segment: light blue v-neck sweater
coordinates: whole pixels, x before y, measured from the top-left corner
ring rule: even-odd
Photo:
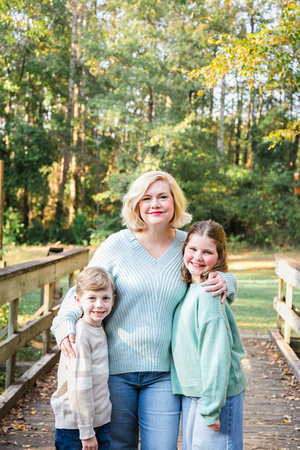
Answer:
[[[186,237],[186,233],[176,229],[176,237],[169,249],[157,260],[150,255],[138,241],[130,230],[126,229],[112,235],[98,248],[88,266],[101,266],[111,272],[115,280],[117,296],[112,313],[106,318],[105,329],[108,338],[110,374],[149,371],[159,371],[166,372],[170,371],[171,355],[171,338],[173,314],[177,305],[186,293],[187,285],[181,280],[180,268],[182,261],[182,245]],[[51,330],[56,337],[58,343],[69,334],[75,331],[74,323],[83,313],[74,300],[75,288],[71,288],[67,294],[63,302],[58,315],[54,320]],[[228,293],[235,297],[236,293],[236,284],[235,277],[231,274],[223,274],[227,283]]]

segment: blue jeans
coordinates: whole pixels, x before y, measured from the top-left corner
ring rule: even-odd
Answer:
[[[82,450],[82,445],[81,441],[79,437],[79,430],[75,429],[56,429],[55,438],[55,446],[56,450]],[[99,450],[110,450],[110,422],[102,426],[94,428],[96,436],[98,442],[98,446]]]
[[[211,430],[206,424],[200,413],[201,403],[201,399],[182,396],[182,450],[243,450],[243,406],[245,391],[236,396],[230,397],[226,399],[226,404],[222,407],[219,418],[221,425],[218,432]]]
[[[172,394],[170,373],[160,372],[136,372],[110,376],[109,381],[110,396],[112,404],[111,439],[111,450],[136,450],[138,447],[139,431],[141,439],[141,450],[177,450],[177,444],[180,413],[180,406],[181,400],[180,396]]]

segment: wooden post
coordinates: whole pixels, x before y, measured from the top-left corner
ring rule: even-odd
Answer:
[[[50,311],[52,307],[53,295],[53,287],[54,283],[52,283],[44,286],[44,314],[45,314]],[[47,329],[47,330],[43,332],[43,353],[41,354],[45,355],[50,349],[50,329]]]
[[[73,272],[69,274],[69,290],[72,286],[73,288],[74,282],[74,272]]]
[[[8,331],[8,338],[14,334],[17,330],[17,326],[18,310],[19,299],[18,298],[10,302],[9,307]],[[13,356],[6,361],[6,371],[5,388],[7,389],[14,381],[15,372],[16,354],[13,355]]]
[[[292,309],[292,304],[293,288],[292,284],[288,283],[287,282],[286,293],[286,305],[287,307]],[[287,321],[285,321],[284,332],[284,341],[289,344],[290,344],[290,334],[291,328]]]
[[[0,160],[0,251],[2,251],[3,245],[3,190],[4,172],[4,161],[2,160]],[[0,254],[0,260],[2,260],[2,256]],[[3,267],[3,262],[1,266],[0,264],[0,267]]]
[[[278,297],[281,301],[283,298],[283,292],[284,280],[281,278],[279,278],[278,295]],[[281,333],[282,323],[282,319],[280,314],[278,312],[277,314],[277,326],[280,333]]]

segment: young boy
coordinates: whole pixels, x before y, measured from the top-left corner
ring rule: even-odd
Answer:
[[[108,387],[108,351],[106,335],[102,327],[102,321],[111,311],[115,297],[115,288],[114,281],[111,275],[99,266],[86,269],[79,274],[76,280],[76,301],[83,311],[83,317],[76,322],[76,343],[72,344],[76,354],[76,358],[67,359],[61,354],[58,371],[58,384],[56,392],[52,395],[51,404],[54,411],[56,431],[55,446],[57,450],[110,450],[110,428],[111,406]]]

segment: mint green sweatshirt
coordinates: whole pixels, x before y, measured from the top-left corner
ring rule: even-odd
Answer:
[[[214,297],[199,284],[191,284],[185,297],[176,308],[174,315],[172,335],[172,346],[173,360],[171,366],[172,389],[175,394],[182,394],[186,396],[202,398],[201,414],[208,425],[214,424],[219,416],[221,408],[225,405],[227,397],[235,396],[242,392],[247,386],[247,379],[241,360],[245,355],[243,346],[234,317],[227,301],[221,304],[221,297]]]

